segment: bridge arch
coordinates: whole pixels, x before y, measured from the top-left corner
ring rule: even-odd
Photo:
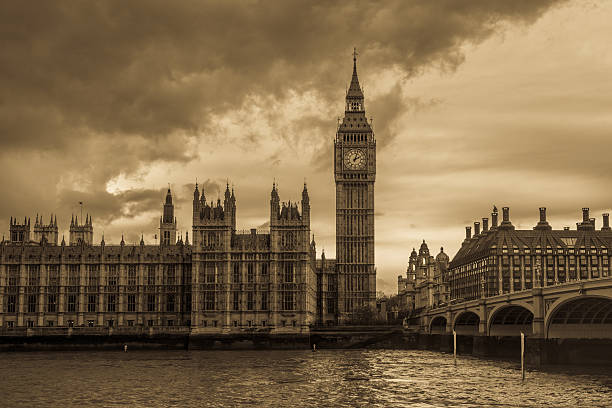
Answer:
[[[432,320],[430,324],[430,333],[433,334],[442,334],[446,333],[447,320],[446,317],[442,316],[437,316],[432,319]]]
[[[556,303],[555,307],[550,310],[546,323],[546,338],[604,338],[608,339],[612,338],[612,298],[605,296],[578,295]]]
[[[513,305],[503,305],[493,310],[490,315],[488,326],[488,336],[519,336],[521,332],[530,335],[533,333],[533,313],[527,306],[515,304]]]
[[[458,335],[477,335],[479,332],[479,328],[480,318],[478,314],[473,311],[467,310],[459,313],[455,318],[453,326]]]

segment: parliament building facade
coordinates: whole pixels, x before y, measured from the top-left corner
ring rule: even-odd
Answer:
[[[87,214],[84,220],[72,217],[68,242],[59,239],[57,218],[52,216],[48,223],[37,216],[31,229],[31,219],[25,218],[23,222],[11,218],[9,239],[0,243],[0,328],[65,327],[189,327],[197,333],[265,332],[278,333],[305,333],[315,324],[340,324],[350,322],[355,311],[375,307],[376,275],[374,264],[374,183],[376,171],[376,144],[371,126],[365,115],[364,97],[358,80],[355,56],[352,79],[346,98],[345,116],[338,128],[334,143],[334,173],[336,184],[336,259],[316,259],[316,248],[310,227],[310,203],[306,184],[303,189],[300,203],[281,203],[277,186],[273,185],[270,200],[269,230],[241,232],[236,229],[237,204],[234,191],[227,186],[223,201],[207,201],[205,193],[196,183],[193,198],[192,239],[178,237],[172,193],[168,190],[160,219],[159,243],[147,246],[142,237],[139,245],[127,245],[122,238],[119,245],[106,244],[103,235],[99,243],[94,243],[92,218]]]

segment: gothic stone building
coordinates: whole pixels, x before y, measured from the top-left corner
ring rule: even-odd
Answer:
[[[201,332],[218,331],[220,327],[231,330],[241,327],[287,332],[306,331],[315,321],[316,299],[315,250],[314,242],[310,243],[310,207],[307,189],[304,185],[300,210],[297,204],[281,203],[276,186],[271,190],[269,232],[261,233],[254,229],[247,233],[237,233],[236,228],[236,201],[233,191],[226,189],[224,202],[206,203],[204,191],[200,195],[197,186],[194,192],[193,205],[192,288],[193,303],[196,307],[192,313],[192,328],[195,324]]]
[[[83,225],[74,216],[71,221],[69,244],[62,238],[61,244],[57,244],[58,230],[56,217],[47,225],[37,218],[34,227],[34,237],[30,238],[30,221],[26,219],[22,224],[10,218],[10,239],[0,244],[0,324],[4,327],[105,326],[109,327],[134,326],[169,326],[189,324],[191,307],[191,247],[181,241],[173,245],[145,245],[142,239],[139,245],[126,245],[123,239],[119,245],[106,245],[103,236],[99,245],[93,245],[93,230],[92,219],[87,215]],[[173,213],[172,198],[169,190],[167,200]]]
[[[92,245],[93,229],[91,217],[87,216],[83,225],[74,217],[70,227],[70,241],[57,244],[57,221],[54,217],[47,225],[37,219],[34,225],[34,240],[30,238],[30,222],[27,218],[23,223],[10,219],[10,239],[0,244],[0,323],[3,327],[84,326],[128,327],[133,326],[190,326],[195,332],[227,332],[247,330],[259,330],[277,332],[303,332],[315,321],[316,281],[314,266],[314,243],[310,243],[310,211],[308,193],[305,186],[302,195],[301,211],[295,204],[281,204],[276,187],[271,192],[269,233],[256,232],[240,233],[236,231],[236,200],[233,192],[226,189],[224,203],[206,203],[204,192],[200,194],[196,185],[193,204],[193,246],[188,240],[176,239],[176,222],[170,189],[167,194],[160,223],[160,241],[158,245],[146,245],[142,239],[139,245],[126,245],[123,239],[119,245],[106,245],[103,236],[100,245]]]
[[[376,142],[371,125],[366,116],[365,110],[364,95],[359,83],[356,66],[356,54],[354,54],[352,79],[346,95],[345,114],[338,126],[334,143],[334,172],[336,191],[336,260],[321,259],[318,265],[318,276],[319,300],[317,314],[321,323],[342,323],[350,321],[354,312],[364,308],[375,310],[376,304],[376,276],[374,252],[374,185],[376,174]]]
[[[55,216],[47,225],[37,217],[31,238],[29,218],[20,223],[10,218],[10,239],[0,244],[0,325],[7,327],[62,326],[189,326],[196,332],[228,332],[244,330],[279,332],[304,332],[314,323],[334,324],[348,322],[355,311],[375,308],[376,276],[374,265],[374,184],[376,172],[376,143],[371,125],[365,114],[364,96],[357,76],[355,52],[351,83],[346,95],[345,115],[338,127],[334,142],[334,174],[336,185],[336,259],[317,259],[314,238],[310,242],[310,202],[305,184],[300,205],[281,202],[275,184],[271,192],[269,231],[236,231],[237,206],[234,192],[226,188],[224,201],[208,202],[196,184],[193,198],[192,243],[176,236],[177,225],[170,189],[167,194],[160,220],[159,245],[126,245],[122,239],[120,245],[93,244],[93,220],[87,215],[85,221],[72,217],[68,244],[58,244],[58,228]]]
[[[427,245],[424,240],[420,247],[418,255],[414,247],[410,256],[406,274],[406,277],[398,276],[398,291],[399,305],[401,309],[412,311],[444,305],[448,302],[450,297],[448,281],[448,275],[449,257],[441,247],[440,253],[434,258],[430,253]]]

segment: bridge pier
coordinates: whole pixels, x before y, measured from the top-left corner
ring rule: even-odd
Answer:
[[[531,337],[535,338],[546,339],[545,316],[544,303],[542,289],[541,287],[537,287],[532,289],[533,311],[533,318],[532,329],[533,333]]]
[[[490,355],[489,346],[489,338],[480,334],[479,336],[474,336],[473,340],[472,349],[472,355],[479,357],[487,357]]]
[[[485,336],[488,334],[487,331],[488,315],[487,313],[486,302],[484,298],[482,298],[479,302],[479,318],[480,316],[478,331],[479,336]]]
[[[447,310],[445,314],[446,322],[446,333],[452,335],[453,329],[453,321],[452,314],[450,310]]]
[[[446,352],[451,353],[453,352],[453,335],[451,334],[444,334],[440,335],[440,346],[439,350],[442,352]]]

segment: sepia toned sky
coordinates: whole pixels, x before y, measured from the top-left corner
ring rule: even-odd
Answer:
[[[196,178],[203,184],[208,199],[216,199],[228,179],[236,191],[239,229],[264,225],[269,217],[269,196],[273,180],[278,183],[281,200],[299,201],[303,180],[307,180],[312,210],[312,228],[319,249],[334,257],[335,223],[332,153],[337,117],[343,114],[345,89],[350,81],[353,47],[358,47],[358,73],[365,92],[367,116],[372,117],[377,141],[376,222],[376,259],[379,289],[394,294],[398,274],[404,274],[410,251],[425,239],[434,255],[442,245],[451,257],[459,249],[466,225],[489,215],[493,205],[509,207],[514,226],[530,230],[537,222],[539,206],[546,206],[552,227],[574,226],[581,218],[581,207],[590,207],[599,228],[602,212],[611,212],[612,90],[612,1],[455,0],[419,1],[389,1],[331,2],[269,1],[213,2],[196,1],[12,2],[3,5],[0,15],[0,175],[0,230],[7,235],[9,217],[57,214],[61,234],[67,234],[71,213],[79,214],[79,201],[84,201],[84,211],[93,215],[95,241],[104,233],[106,242],[138,242],[141,232],[153,244],[166,187],[172,186],[180,231],[190,230],[192,190]]]

